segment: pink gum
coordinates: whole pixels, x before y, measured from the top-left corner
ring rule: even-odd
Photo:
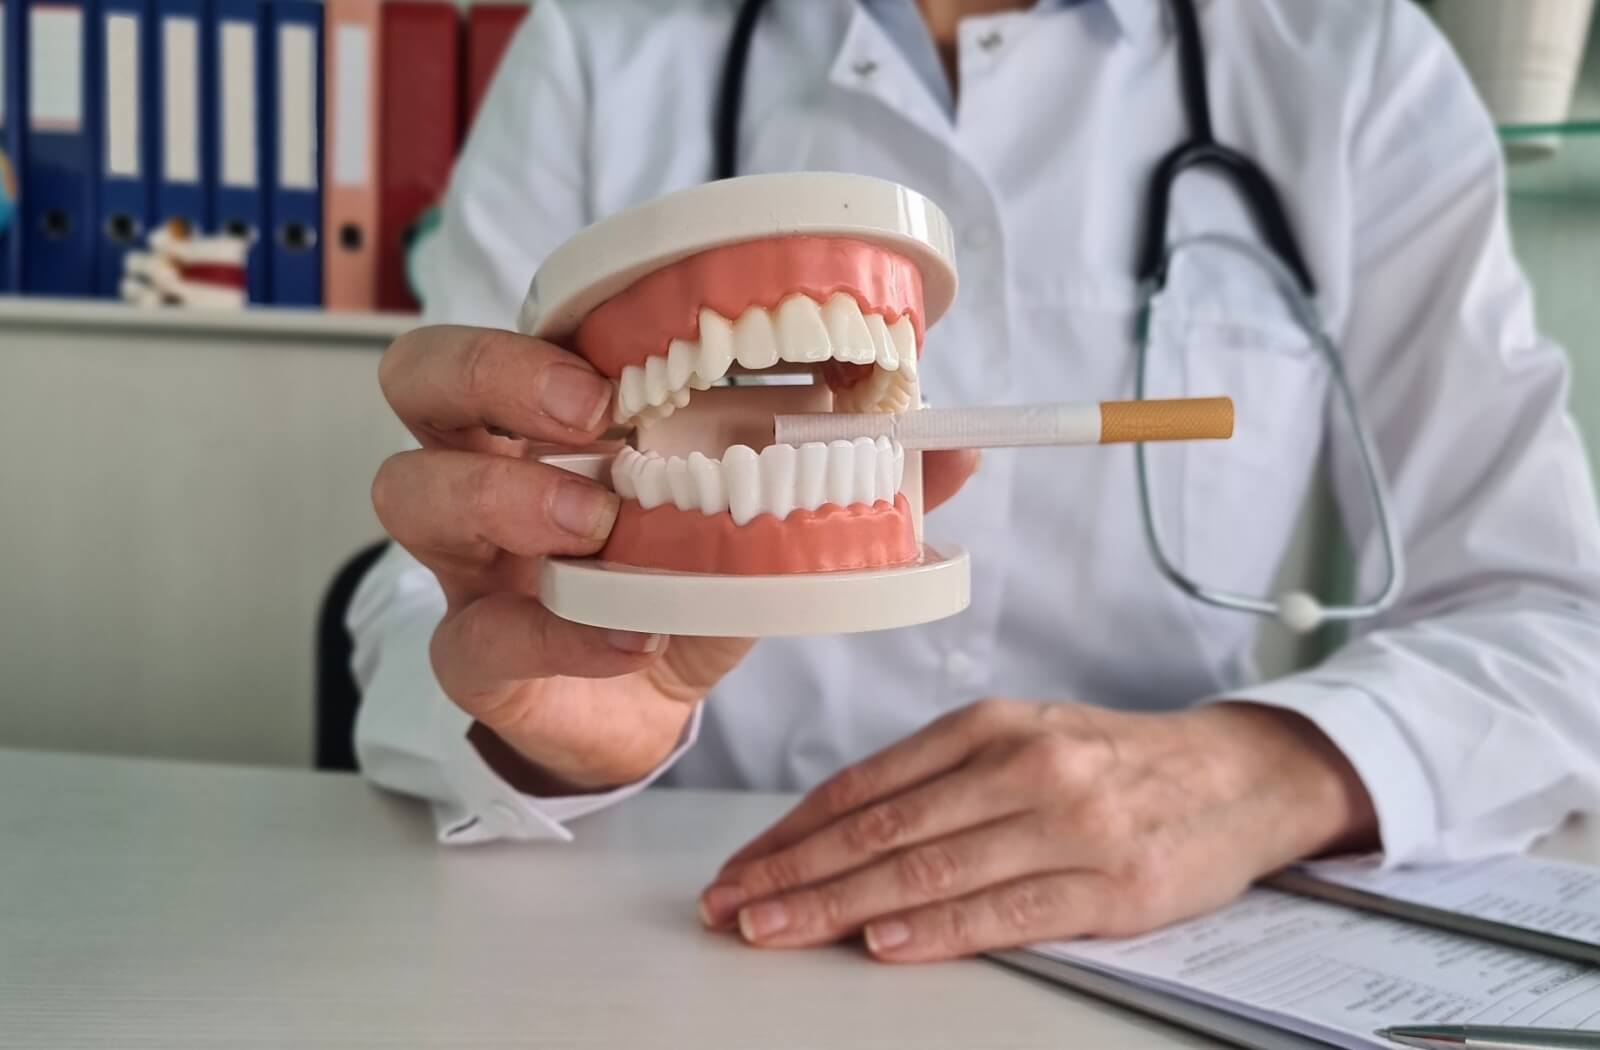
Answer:
[[[665,504],[646,510],[635,500],[623,500],[610,538],[600,557],[602,561],[681,572],[756,575],[811,573],[900,565],[916,560],[918,553],[908,502],[899,494],[892,506],[886,500],[868,506],[826,504],[814,511],[796,510],[782,520],[762,514],[743,526],[736,525],[729,514],[706,515]]]
[[[709,307],[732,321],[753,305],[773,310],[785,297],[800,292],[821,303],[836,293],[852,294],[864,312],[879,313],[890,325],[909,312],[920,357],[924,331],[922,274],[910,260],[887,249],[852,239],[798,235],[745,242],[701,252],[646,275],[590,312],[576,331],[575,349],[606,377],[619,378],[625,366],[642,364],[648,356],[666,354],[673,339],[698,340],[700,308]]]

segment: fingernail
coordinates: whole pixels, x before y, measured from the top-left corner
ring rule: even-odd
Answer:
[[[768,938],[784,930],[789,924],[789,916],[786,908],[780,901],[766,901],[743,909],[739,914],[739,925],[742,937],[748,941],[756,941]]]
[[[648,634],[618,630],[608,630],[606,634],[609,645],[621,651],[635,653],[653,653],[659,649],[664,639],[661,634]]]
[[[730,885],[712,885],[701,895],[701,914],[707,926],[721,925],[733,917],[746,900],[747,895],[741,887]]]
[[[611,384],[596,373],[571,365],[558,365],[548,366],[544,373],[540,394],[543,411],[552,418],[575,429],[590,430],[598,426],[610,403],[611,395]]]
[[[891,951],[907,943],[911,935],[908,926],[898,919],[889,919],[869,924],[865,930],[865,937],[869,950],[875,954]]]
[[[557,526],[574,535],[587,539],[603,539],[609,534],[617,513],[619,500],[615,494],[583,481],[571,481],[558,484],[552,498],[549,514]]]

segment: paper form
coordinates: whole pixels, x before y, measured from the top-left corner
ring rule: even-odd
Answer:
[[[1356,890],[1600,945],[1600,869],[1573,863],[1514,854],[1473,863],[1382,871],[1363,864],[1325,863],[1301,869],[1304,874]]]
[[[1506,1024],[1600,1030],[1600,970],[1420,925],[1260,887],[1219,912],[1128,940],[1065,942],[1033,946],[1035,952],[1340,1046],[1354,1048],[1392,1046],[1371,1034],[1377,1027],[1408,1024]]]

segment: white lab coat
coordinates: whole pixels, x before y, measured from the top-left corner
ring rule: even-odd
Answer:
[[[712,695],[658,776],[670,784],[799,790],[956,707],[991,694],[1158,711],[1225,696],[1289,708],[1315,721],[1348,756],[1374,798],[1389,861],[1451,858],[1517,846],[1600,797],[1600,531],[1586,458],[1567,414],[1564,355],[1536,333],[1530,295],[1507,241],[1502,163],[1490,121],[1446,44],[1406,0],[1210,0],[1201,6],[1217,135],[1257,159],[1280,187],[1319,284],[1319,302],[1377,438],[1410,566],[1404,601],[1317,669],[1259,682],[1250,657],[1259,622],[1192,602],[1158,576],[1140,530],[1131,449],[997,451],[926,530],[972,552],[974,601],[964,614],[919,628],[864,635],[764,641]],[[966,20],[960,28],[960,108],[953,124],[875,20],[847,0],[777,0],[755,38],[743,120],[740,171],[827,169],[868,173],[913,186],[944,207],[958,232],[959,300],[927,339],[923,390],[937,404],[1130,397],[1135,247],[1153,163],[1185,133],[1172,41],[1158,0],[1114,0]],[[423,261],[428,320],[509,327],[539,259],[580,227],[619,209],[710,177],[709,121],[734,7],[732,0],[539,0],[509,51],[455,172],[441,228]],[[1233,443],[1161,448],[1156,492],[1168,541],[1186,566],[1214,583],[1267,592],[1324,448],[1369,591],[1381,569],[1356,459],[1331,420],[1326,369],[1290,327],[1284,307],[1239,267],[1218,263],[1175,281],[1157,334],[1171,345],[1169,389],[1233,395],[1240,411]],[[432,575],[396,549],[365,580],[350,615],[364,695],[356,741],[364,772],[379,784],[433,800],[445,841],[569,837],[568,822],[639,788],[555,800],[523,796],[495,777],[463,737],[469,721],[443,696],[429,669],[427,641],[444,605]],[[1176,198],[1174,232],[1218,229],[1255,237],[1235,195],[1209,174],[1189,174]]]

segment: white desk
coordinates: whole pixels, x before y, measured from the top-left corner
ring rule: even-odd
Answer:
[[[1202,1047],[1214,1043],[980,961],[904,968],[874,964],[857,949],[765,953],[701,930],[694,913],[695,895],[726,853],[782,810],[784,798],[660,790],[580,823],[577,844],[443,848],[433,844],[430,818],[418,805],[382,795],[353,776],[0,751],[0,1047],[232,1048],[555,1047],[723,1050],[776,1047],[883,1050]],[[1569,833],[1556,848],[1567,855],[1600,858],[1596,836]]]

